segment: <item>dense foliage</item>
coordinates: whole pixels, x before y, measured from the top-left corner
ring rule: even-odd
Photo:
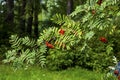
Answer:
[[[4,56],[5,56],[4,62],[7,63],[13,64],[15,66],[20,67],[26,65],[34,64],[38,64],[42,66],[43,67],[47,66],[46,67],[52,70],[59,70],[66,69],[70,67],[80,66],[91,70],[100,71],[104,71],[108,69],[108,66],[110,66],[114,65],[113,57],[117,57],[119,61],[120,56],[119,53],[120,53],[119,49],[120,41],[119,43],[120,35],[120,25],[119,27],[120,21],[120,1],[118,0],[88,0],[82,1],[84,2],[77,0],[70,4],[75,6],[70,6],[68,7],[75,10],[67,11],[68,6],[64,8],[64,7],[71,0],[66,1],[62,0],[41,0],[37,5],[37,0],[32,0],[32,3],[28,0],[25,2],[22,0],[17,0],[15,6],[14,4],[16,10],[14,12],[14,20],[15,32],[12,32],[12,30],[7,32],[8,33],[1,36],[7,35],[5,39],[7,39],[6,44],[8,44],[12,47],[5,49],[6,51]],[[9,25],[2,24],[1,26],[0,24],[0,30],[4,32],[2,28]],[[1,19],[5,20],[4,19],[4,15],[0,13]],[[4,47],[1,46],[1,48],[0,52],[4,52],[2,50]],[[1,6],[0,7],[2,9],[5,7]],[[14,34],[17,33],[17,35],[12,35],[10,34]],[[66,13],[66,11],[72,13]],[[44,18],[41,17],[43,14]],[[22,11],[24,12],[20,13],[18,13]],[[0,44],[4,45],[3,43]],[[80,5],[78,3],[79,1]],[[3,42],[2,39],[1,42]],[[7,38],[10,37],[9,39]]]
[[[9,63],[13,65],[13,66],[17,68],[20,67],[32,65],[35,63],[39,63],[41,67],[44,67],[45,66],[45,62],[46,60],[44,55],[43,55],[46,51],[46,46],[44,44],[40,46],[37,45],[34,39],[30,39],[29,37],[25,37],[21,38],[16,35],[13,35],[10,37],[11,49],[6,52],[5,55],[6,55],[6,59],[2,61],[5,63]],[[28,65],[23,65],[26,64]]]

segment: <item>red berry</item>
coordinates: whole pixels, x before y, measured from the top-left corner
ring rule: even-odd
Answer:
[[[51,44],[47,42],[46,41],[46,46],[52,49],[55,47]]]
[[[62,35],[64,35],[65,31],[66,30],[60,29],[59,33]]]
[[[100,37],[100,41],[106,43],[107,41],[108,40],[104,37]]]
[[[97,4],[100,5],[102,4],[102,0],[98,0]]]
[[[119,71],[118,70],[114,70],[114,74],[117,75],[119,74]]]

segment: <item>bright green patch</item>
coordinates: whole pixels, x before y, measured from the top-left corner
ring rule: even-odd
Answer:
[[[15,71],[11,68],[13,67],[8,66],[0,65],[0,80],[102,80],[103,74],[102,74],[95,72],[89,71],[84,69],[78,68],[71,69],[60,71],[50,71],[46,69],[41,69],[38,67],[32,67],[26,70],[20,69]]]

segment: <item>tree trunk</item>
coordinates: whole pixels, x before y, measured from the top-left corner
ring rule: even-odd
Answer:
[[[69,15],[73,10],[73,0],[68,0],[67,3],[67,14]]]
[[[7,13],[7,15],[4,22],[8,24],[7,25],[9,26],[8,30],[9,28],[10,30],[14,28],[10,28],[13,27],[14,21],[14,0],[6,0]]]
[[[4,20],[2,21],[2,18],[0,18],[1,20],[3,23],[2,24],[4,25],[0,26],[1,27],[3,28],[1,28],[2,30],[0,38],[1,40],[0,41],[3,41],[1,43],[8,46],[9,45],[9,41],[8,41],[10,36],[14,31],[14,0],[6,0],[6,4],[4,5],[5,9],[4,12],[4,17],[3,15],[4,19],[3,17]]]
[[[35,0],[34,3],[34,33],[36,38],[38,38],[38,26],[39,22],[38,21],[38,17],[40,6],[40,1],[39,0]]]
[[[38,12],[35,11],[34,14],[34,33],[36,38],[38,38]]]
[[[30,35],[31,37],[32,33],[32,29],[33,17],[34,16],[30,15],[27,21],[27,31],[28,35]]]
[[[24,34],[25,32],[25,14],[26,8],[25,10],[26,6],[26,0],[22,0],[22,5],[20,9],[21,9],[20,16],[20,27],[19,25],[20,29],[20,34]]]

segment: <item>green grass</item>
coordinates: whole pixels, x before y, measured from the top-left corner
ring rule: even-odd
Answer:
[[[46,69],[41,69],[38,67],[32,67],[26,70],[20,69],[16,71],[13,70],[12,67],[8,66],[0,65],[0,80],[101,80],[102,76],[104,75],[96,72],[89,71],[84,69],[78,68],[74,68],[61,71],[50,71]]]

